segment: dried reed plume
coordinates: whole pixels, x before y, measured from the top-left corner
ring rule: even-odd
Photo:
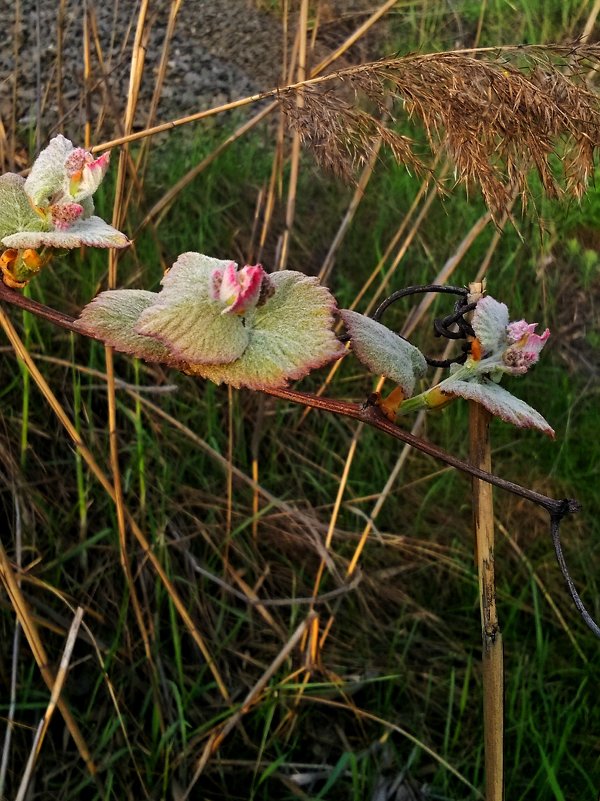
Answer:
[[[283,88],[278,94],[279,102],[289,121],[315,153],[320,164],[347,178],[357,165],[367,160],[377,138],[381,136],[399,162],[418,172],[428,169],[428,161],[415,142],[384,124],[390,99],[401,101],[406,116],[421,121],[432,153],[444,149],[454,161],[458,181],[478,184],[495,219],[501,219],[517,192],[526,202],[529,173],[535,168],[548,195],[553,196],[566,192],[580,199],[594,168],[594,151],[600,141],[600,105],[598,96],[586,87],[585,76],[595,69],[600,59],[600,45],[571,44],[472,50],[391,58],[335,72],[307,85]],[[375,107],[375,114],[364,111],[329,87],[324,89],[324,82],[337,81],[352,88],[355,99],[362,94]],[[551,157],[557,153],[562,167],[562,178]],[[302,93],[302,103],[297,103],[298,91]]]

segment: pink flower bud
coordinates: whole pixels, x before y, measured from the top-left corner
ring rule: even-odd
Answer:
[[[542,335],[534,334],[537,323],[528,324],[525,320],[510,323],[507,328],[507,338],[510,345],[503,353],[502,360],[507,367],[511,368],[511,372],[518,374],[523,374],[534,364],[538,361],[540,353],[550,335],[550,330],[546,329]]]
[[[261,265],[246,266],[237,272],[235,262],[231,262],[224,268],[215,268],[211,274],[209,291],[211,298],[225,304],[222,314],[232,313],[241,315],[256,306],[259,300],[263,278],[266,274]]]
[[[63,203],[50,206],[50,211],[52,222],[56,229],[62,231],[66,230],[77,220],[82,216],[84,209],[79,203]]]

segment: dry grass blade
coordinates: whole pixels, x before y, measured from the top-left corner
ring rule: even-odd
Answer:
[[[534,568],[531,562],[507,529],[499,519],[495,517],[495,525],[509,543],[511,547],[515,552],[540,590],[544,598],[555,615],[560,625],[569,639],[573,648],[585,664],[589,661],[564,616],[547,588],[537,572]]]
[[[350,706],[345,703],[315,696],[305,695],[300,699],[304,702],[321,704],[334,709],[345,710],[358,717],[378,723],[388,730],[399,734],[421,749],[446,770],[451,773],[471,790],[477,799],[483,799],[482,793],[464,776],[439,754],[405,729],[389,721],[385,720],[354,705]]]
[[[300,164],[301,136],[299,131],[295,131],[293,136],[290,163],[290,171],[285,221],[285,227],[281,243],[280,254],[278,269],[282,270],[286,269],[289,252],[289,243],[295,216],[296,198]],[[299,82],[303,82],[306,78],[307,34],[309,0],[302,0],[299,17],[299,22],[297,35],[298,55],[297,77]],[[300,115],[304,107],[304,94],[302,90],[295,94],[294,103]]]
[[[153,124],[159,104],[164,83],[167,71],[171,44],[175,31],[175,27],[182,0],[172,0],[169,12],[169,16],[162,49],[155,86],[147,116],[147,126],[149,127]],[[147,165],[148,151],[148,146],[149,140],[144,140],[137,158],[137,164],[138,170],[143,179]]]
[[[28,642],[37,665],[48,688],[52,691],[55,684],[55,676],[50,667],[50,661],[27,603],[17,581],[2,543],[0,541],[0,577]],[[59,698],[57,704],[66,726],[74,741],[81,757],[94,781],[99,782],[97,775],[97,768],[92,758],[91,753],[67,704],[63,699]],[[4,315],[4,311],[0,310],[0,315]]]
[[[15,718],[17,694],[18,665],[21,634],[21,627],[17,619],[13,635],[12,660],[10,682],[10,696],[6,724],[6,729],[0,761],[0,798],[4,796],[4,789],[5,785]],[[18,572],[21,573],[22,561],[22,527],[21,504],[20,498],[17,492],[13,490],[15,513],[15,545],[14,550]]]
[[[16,353],[23,362],[43,395],[81,454],[89,469],[115,504],[117,500],[113,485],[100,467],[34,362],[3,309],[0,309],[0,322]],[[159,560],[154,553],[146,537],[125,506],[123,509],[127,522],[141,549],[152,565],[179,614],[186,628],[201,652],[213,676],[223,698],[229,702],[229,695],[225,684],[218,670],[215,662],[201,634]],[[45,666],[48,660],[44,659],[37,663]]]
[[[384,504],[406,461],[410,452],[410,448],[405,444],[395,465],[390,474],[382,491],[376,501],[363,530],[352,557],[347,568],[347,577],[353,576],[362,552],[369,536],[374,527],[375,522]],[[425,418],[425,412],[420,412],[411,428],[411,434],[419,437]]]
[[[150,674],[154,692],[156,708],[162,723],[160,696],[149,635],[134,581],[128,553],[126,522],[126,516],[119,462],[116,409],[116,394],[113,351],[107,345],[105,352],[107,378],[108,430],[110,450],[110,460],[118,527],[120,560],[128,587],[135,618],[141,635],[147,660],[150,668]],[[145,52],[142,45],[149,2],[145,0],[140,7],[132,54],[128,98],[123,127],[125,132],[129,132],[132,127],[143,70]],[[123,204],[126,172],[129,157],[128,148],[124,147],[119,156],[112,223],[118,229],[123,221]],[[117,251],[111,250],[109,254],[108,281],[109,289],[115,288],[117,280]]]
[[[353,436],[344,465],[343,471],[339,483],[335,501],[328,527],[324,545],[326,552],[330,550],[343,498],[352,465],[360,437],[364,428],[364,424],[359,424],[356,429]],[[321,560],[314,583],[313,594],[316,598],[318,594],[322,577],[326,564],[324,559]]]
[[[70,660],[84,613],[82,608],[78,607],[69,630],[59,667],[46,711],[37,729],[32,747],[18,790],[15,801],[23,801],[27,793],[36,761],[55,709],[59,701],[63,687],[67,677]]]
[[[350,203],[342,221],[334,237],[318,274],[320,282],[326,284],[334,266],[337,253],[350,227],[360,203],[365,195],[366,188],[372,176],[379,154],[383,139],[379,138],[374,144],[370,157],[363,170]]]
[[[191,782],[182,797],[182,801],[188,798],[191,791],[198,780],[211,755],[216,751],[227,736],[232,731],[242,718],[252,707],[273,676],[289,656],[301,639],[309,626],[316,617],[315,613],[311,612],[299,625],[287,642],[260,678],[253,686],[245,697],[238,710],[230,717],[221,730],[210,738],[199,761],[198,766]]]

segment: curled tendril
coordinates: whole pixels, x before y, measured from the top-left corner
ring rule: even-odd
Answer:
[[[459,299],[455,304],[453,313],[443,318],[435,318],[434,323],[434,331],[436,336],[454,340],[461,340],[474,336],[474,332],[469,322],[464,319],[464,315],[474,310],[476,304],[467,302],[469,292],[468,288],[445,285],[431,284],[413,286],[398,290],[384,300],[373,314],[373,319],[380,323],[383,314],[389,306],[402,298],[416,294],[436,293],[458,295]],[[462,354],[448,359],[440,359],[424,356],[429,366],[446,368],[453,364],[464,364],[470,352],[470,343],[465,343],[462,347]],[[459,330],[451,330],[455,324]]]
[[[464,316],[475,309],[477,304],[468,302],[469,290],[463,287],[431,284],[406,287],[393,293],[383,301],[373,314],[373,319],[380,323],[383,314],[390,305],[407,296],[430,293],[451,294],[458,296],[453,313],[442,318],[436,318],[433,323],[435,335],[452,340],[464,340],[475,335],[473,328]],[[557,560],[572,599],[581,617],[592,632],[600,639],[600,627],[586,609],[575,587],[566,564],[560,540],[560,523],[564,517],[579,510],[577,502],[565,500],[542,504],[550,514],[550,532]],[[430,366],[446,368],[454,363],[461,364],[465,362],[471,350],[471,342],[465,342],[462,346],[462,355],[443,360],[424,356]],[[454,325],[458,329],[453,331]]]
[[[580,504],[574,499],[557,500],[520,486],[510,481],[478,469],[474,466],[459,460],[456,456],[442,451],[435,446],[401,429],[382,415],[379,409],[368,404],[361,408],[348,402],[329,399],[292,389],[273,389],[264,391],[270,395],[311,407],[330,411],[371,425],[435,458],[439,458],[451,466],[532,502],[546,510],[550,516],[551,534],[558,563],[567,584],[569,592],[578,611],[586,624],[596,636],[600,639],[600,628],[588,612],[578,594],[568,570],[562,550],[559,533],[560,524],[563,518],[580,511]],[[24,309],[58,326],[79,334],[75,326],[75,320],[68,315],[48,307],[9,288],[0,282],[0,300]],[[462,296],[465,307],[468,290],[458,287],[441,287],[437,284],[429,287],[411,287],[396,293],[382,303],[375,314],[380,316],[390,304],[401,297],[419,292],[435,291]],[[463,314],[468,310],[463,308]]]
[[[562,548],[560,538],[560,524],[564,516],[570,512],[569,508],[565,508],[568,502],[563,500],[562,505],[562,509],[551,513],[551,534],[556,556],[560,569],[567,584],[568,590],[575,605],[580,615],[586,624],[595,635],[600,639],[600,628],[585,607],[575,587],[567,567]]]

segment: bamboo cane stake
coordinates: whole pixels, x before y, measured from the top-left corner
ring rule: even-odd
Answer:
[[[492,486],[473,477],[472,488],[475,541],[475,557],[478,572],[483,650],[482,657],[483,681],[483,702],[485,769],[485,801],[503,801],[503,713],[504,675],[502,639],[497,615],[494,564],[494,528]],[[470,461],[476,468],[491,471],[491,453],[489,427],[491,416],[489,412],[476,402],[470,401],[469,418]]]

